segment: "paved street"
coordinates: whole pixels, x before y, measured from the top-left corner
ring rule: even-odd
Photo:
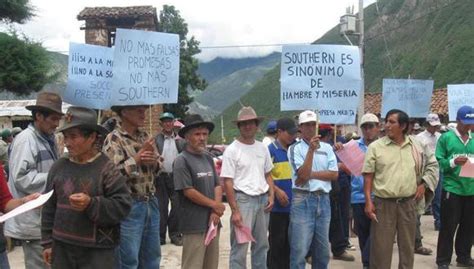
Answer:
[[[229,223],[230,215],[230,209],[228,205],[223,218],[224,227],[220,242],[220,259],[219,268],[228,268],[228,262],[230,247]],[[180,268],[181,248],[168,243],[162,247],[162,257],[161,268]],[[433,228],[433,223],[432,216],[422,216],[422,229],[424,246],[436,250],[437,233]],[[346,262],[331,260],[330,265],[330,269],[362,268],[359,249],[356,251],[350,251],[350,253],[356,256],[356,262]],[[419,268],[426,269],[435,268],[435,255],[425,256],[415,255],[415,264],[414,268]],[[14,251],[9,254],[10,262],[12,269],[24,269],[22,251],[20,247],[16,247]],[[397,268],[398,262],[398,251],[395,244],[392,264],[392,268]],[[356,238],[352,238],[351,243],[357,246],[358,243]],[[248,268],[250,268],[250,258],[248,255]],[[306,268],[310,268],[309,264]],[[454,265],[452,268],[456,268]]]

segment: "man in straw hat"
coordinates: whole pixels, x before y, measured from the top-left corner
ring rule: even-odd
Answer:
[[[44,192],[48,173],[52,165],[58,158],[57,146],[55,142],[54,133],[62,117],[62,100],[60,96],[54,93],[44,92],[38,94],[35,105],[26,106],[26,109],[32,111],[33,123],[31,124],[15,138],[12,144],[9,166],[9,188],[14,198],[22,198],[30,194],[38,192],[40,193]],[[21,241],[23,248],[25,264],[25,269],[30,269],[47,268],[42,258],[42,248],[40,244],[41,233],[40,230],[40,209],[35,209],[7,221],[5,227],[5,235],[9,237],[17,239]]]
[[[127,184],[130,189],[133,200],[131,213],[121,224],[121,231],[120,250],[118,251],[120,268],[159,268],[161,253],[159,231],[160,219],[158,201],[155,195],[154,179],[159,169],[159,155],[156,149],[154,139],[139,128],[144,126],[147,106],[112,106],[112,110],[118,114],[119,118],[114,130],[108,134],[105,140],[103,150],[118,167],[120,171],[127,179]]]
[[[226,196],[232,212],[231,219],[231,239],[230,268],[246,268],[246,259],[248,247],[248,243],[239,244],[236,239],[235,229],[244,226],[249,227],[255,240],[252,244],[251,250],[252,254],[252,268],[266,268],[267,251],[269,247],[267,235],[269,220],[269,213],[273,206],[274,196],[273,182],[270,173],[273,167],[272,161],[268,150],[263,143],[255,140],[255,135],[258,130],[262,117],[258,117],[252,107],[243,107],[238,114],[237,120],[234,121],[239,129],[240,135],[236,140],[227,147],[224,153],[221,174],[224,179]]]
[[[192,114],[185,117],[185,127],[179,130],[179,135],[185,138],[186,142],[186,147],[176,158],[173,165],[173,176],[175,189],[179,193],[181,213],[179,217],[180,230],[183,234],[182,268],[191,268],[214,269],[218,269],[219,249],[220,218],[223,214],[225,207],[222,201],[222,189],[214,164],[212,157],[206,152],[206,145],[209,134],[214,128],[214,123],[204,121],[200,115]],[[206,246],[204,243],[206,237],[206,233],[213,224],[217,228],[216,237]]]
[[[54,268],[98,268],[111,269],[115,268],[115,249],[119,242],[120,234],[120,221],[128,215],[132,202],[125,178],[111,160],[102,151],[100,136],[106,133],[106,129],[97,124],[97,113],[93,110],[80,107],[70,107],[66,113],[64,125],[58,130],[64,134],[64,142],[68,150],[68,157],[61,158],[53,165],[48,176],[46,191],[54,190],[53,194],[42,209],[42,240],[44,261]]]
[[[312,268],[327,268],[330,256],[329,251],[329,231],[331,215],[330,199],[329,194],[331,190],[331,181],[337,180],[338,176],[338,166],[336,157],[332,148],[329,144],[320,141],[320,137],[316,133],[317,115],[313,112],[308,110],[301,113],[298,118],[299,128],[301,132],[301,140],[289,147],[289,159],[292,170],[292,180],[293,184],[292,188],[292,205],[290,213],[290,226],[289,230],[290,244],[290,268],[305,268],[305,257],[309,250],[312,257]]]

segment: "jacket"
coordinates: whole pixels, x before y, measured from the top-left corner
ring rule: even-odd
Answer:
[[[45,137],[31,124],[26,129],[16,136],[12,144],[12,151],[10,157],[10,166],[8,186],[14,198],[20,198],[36,192],[41,193],[45,191],[48,173],[53,164],[58,158],[58,154],[56,145],[51,146]],[[5,224],[5,235],[17,239],[27,239],[38,240],[41,238],[40,225],[40,209],[34,209],[14,218],[7,220]]]

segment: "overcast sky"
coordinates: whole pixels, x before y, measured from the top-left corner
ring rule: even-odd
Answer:
[[[275,0],[240,0],[236,1],[220,0],[169,0],[163,1],[139,0],[77,0],[73,1],[29,0],[36,9],[36,16],[26,24],[16,27],[28,36],[42,42],[47,49],[67,54],[69,41],[84,43],[84,31],[79,28],[85,23],[76,19],[77,14],[85,7],[104,6],[154,5],[159,13],[163,4],[174,5],[188,24],[189,34],[195,36],[201,43],[201,47],[301,43],[309,43],[317,39],[339,22],[339,18],[344,14],[347,6],[354,5],[357,13],[358,0],[295,0],[291,1]],[[280,47],[272,47],[234,48],[218,49],[214,48],[202,49],[202,53],[198,55],[199,60],[208,61],[218,56],[225,57],[244,57],[265,55],[273,51],[279,51]],[[376,0],[364,0],[365,7]]]

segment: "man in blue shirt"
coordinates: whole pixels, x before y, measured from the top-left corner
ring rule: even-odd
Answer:
[[[313,268],[327,268],[330,256],[329,251],[329,227],[331,215],[329,193],[331,189],[331,185],[330,181],[337,180],[338,174],[338,169],[336,157],[330,145],[324,142],[320,142],[319,137],[316,133],[316,126],[317,118],[314,112],[308,110],[300,113],[298,121],[302,139],[290,147],[288,153],[292,171],[292,189],[293,187],[290,215],[290,229],[289,233],[290,241],[290,268],[305,268],[305,257],[311,247],[312,265]]]
[[[267,256],[268,260],[267,264],[268,268],[277,269],[282,269],[289,268],[290,250],[289,245],[288,232],[290,217],[290,204],[292,193],[291,168],[288,159],[287,149],[294,141],[296,136],[297,128],[293,119],[289,118],[281,118],[276,122],[277,136],[276,140],[268,146],[271,158],[274,166],[271,172],[271,175],[274,182],[275,203],[270,213],[269,230],[269,251]]]

